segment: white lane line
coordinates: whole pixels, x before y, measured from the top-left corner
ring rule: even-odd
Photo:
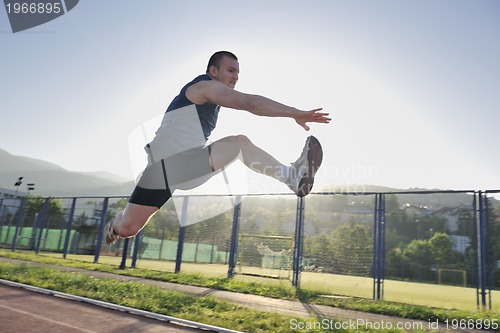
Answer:
[[[3,308],[7,310],[19,313],[24,315],[33,317],[39,320],[42,320],[54,324],[81,331],[81,332],[96,333],[96,331],[92,331],[88,330],[78,327],[53,320],[49,318],[43,317],[39,315],[21,310],[17,309],[14,309],[10,307],[0,304],[0,308]]]

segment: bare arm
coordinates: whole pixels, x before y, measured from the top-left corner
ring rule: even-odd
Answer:
[[[331,119],[327,118],[328,114],[320,112],[321,108],[315,109],[308,111],[303,111],[283,104],[262,96],[243,93],[237,91],[229,88],[222,83],[217,81],[201,81],[189,87],[186,92],[187,98],[194,103],[199,104],[211,103],[234,109],[245,110],[259,116],[278,117],[285,117],[292,118],[305,129],[310,130],[306,124],[307,122],[328,123]]]

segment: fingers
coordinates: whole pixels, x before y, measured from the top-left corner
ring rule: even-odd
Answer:
[[[327,123],[332,120],[330,119],[332,118],[326,117],[330,114],[326,112],[317,112],[320,111],[324,108],[317,108],[307,112],[310,117],[311,115],[313,120],[310,121],[318,122]]]
[[[332,119],[329,117],[327,116],[330,114],[326,113],[314,113],[310,115],[309,121],[320,123],[329,123]]]
[[[321,123],[328,124],[332,120],[329,116],[329,113],[325,112],[318,112],[324,109],[322,108],[316,108],[305,112],[300,116],[296,118],[296,122],[307,131],[311,130],[310,129],[310,128],[306,123],[312,122],[317,123]]]

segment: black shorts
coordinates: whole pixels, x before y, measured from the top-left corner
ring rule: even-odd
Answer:
[[[152,162],[150,156],[150,162],[144,171],[131,196],[128,202],[142,205],[158,207],[159,208],[168,201],[175,189],[188,190],[201,185],[219,172],[212,168],[210,161],[211,146],[203,148],[197,148],[168,157],[156,162]]]

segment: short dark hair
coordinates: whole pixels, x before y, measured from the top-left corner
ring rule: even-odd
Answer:
[[[208,63],[206,71],[208,74],[210,66],[214,66],[217,68],[219,68],[221,60],[225,56],[229,57],[235,60],[239,60],[238,59],[232,52],[226,51],[218,51],[211,56]]]

